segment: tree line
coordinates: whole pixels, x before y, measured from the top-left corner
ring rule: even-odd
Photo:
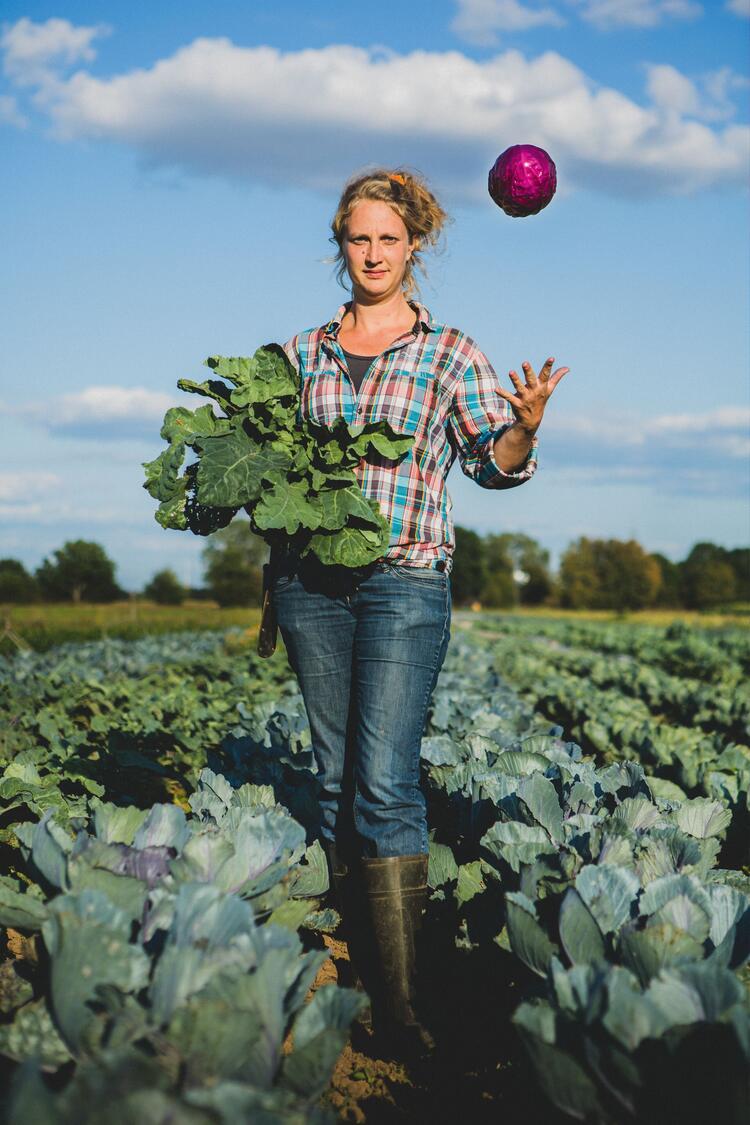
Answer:
[[[650,607],[708,609],[750,600],[750,548],[727,549],[709,542],[696,542],[684,560],[675,563],[659,553],[649,553],[635,540],[578,538],[563,553],[557,573],[551,570],[549,553],[534,539],[521,533],[486,534],[455,526],[456,542],[451,586],[454,605],[505,609],[520,606],[543,606],[578,609],[636,610]],[[268,557],[268,548],[245,521],[235,521],[211,535],[203,551],[203,586],[187,589],[169,567],[157,571],[139,594],[162,604],[180,605],[186,598],[215,600],[222,606],[254,606],[260,603],[263,565]],[[112,602],[132,596],[115,581],[116,566],[99,543],[72,539],[56,550],[31,574],[20,561],[10,558],[0,559],[0,603],[73,602]]]

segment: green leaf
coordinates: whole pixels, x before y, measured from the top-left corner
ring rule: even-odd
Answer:
[[[364,566],[382,556],[387,548],[390,536],[390,527],[382,516],[380,530],[348,526],[335,533],[316,533],[311,537],[309,548],[324,565],[338,565],[350,567]]]
[[[103,802],[96,807],[94,814],[94,820],[95,832],[98,839],[105,843],[122,843],[128,845],[132,845],[136,832],[146,818],[147,810],[141,809],[134,806],[120,806],[110,803]]]
[[[44,939],[51,956],[51,1005],[57,1025],[68,1048],[76,1055],[82,1048],[88,1025],[96,1018],[88,1004],[95,998],[98,985],[112,984],[124,992],[133,992],[144,986],[148,980],[150,965],[148,957],[140,947],[129,943],[131,923],[127,914],[117,909],[101,891],[87,890],[75,895],[61,895],[50,902],[50,915],[43,927]]]
[[[449,846],[431,841],[429,846],[428,869],[428,884],[430,888],[435,889],[458,878],[459,870],[452,850]]]
[[[575,889],[569,887],[561,904],[559,919],[559,932],[562,945],[570,960],[574,964],[599,962],[605,959],[605,943],[600,929],[591,913]]]
[[[543,826],[552,841],[559,844],[564,840],[563,826],[563,814],[554,784],[540,773],[535,772],[521,783],[518,789],[518,797],[526,806],[536,821]]]
[[[35,866],[47,881],[56,887],[67,889],[67,867],[68,857],[73,847],[73,841],[65,830],[52,819],[52,815],[49,811],[33,829],[31,839],[32,858]]]
[[[324,514],[316,498],[310,499],[307,486],[304,482],[290,482],[286,481],[282,484],[276,483],[270,488],[264,491],[254,509],[253,518],[258,527],[263,530],[274,529],[283,529],[290,536],[301,529],[315,530],[321,526],[321,520]]]
[[[607,1009],[602,1019],[604,1027],[629,1051],[634,1051],[644,1039],[651,1038],[656,1039],[663,1034],[667,1024],[663,1014],[647,994],[643,993],[636,978],[625,968],[614,966],[610,971],[607,981],[608,1001]]]
[[[200,463],[197,472],[197,499],[201,504],[219,507],[238,508],[255,501],[261,496],[264,480],[274,480],[274,474],[284,476],[289,468],[291,457],[288,449],[267,445],[260,445],[249,438],[242,428],[236,428],[224,435],[205,439],[202,443]]]
[[[526,776],[536,772],[544,773],[550,764],[548,759],[539,754],[521,750],[522,751],[505,751],[498,756],[494,768],[503,773],[511,775]]]
[[[221,373],[233,365],[232,374],[226,376],[236,383],[236,388],[230,396],[234,406],[246,407],[262,403],[268,403],[283,397],[294,398],[299,395],[299,382],[298,377],[283,351],[279,349],[280,354],[271,354],[267,349],[259,349],[250,361],[242,357],[235,360],[223,360],[217,369]]]
[[[547,832],[540,826],[533,826],[514,821],[509,822],[496,822],[480,840],[480,846],[492,856],[504,859],[515,872],[519,872],[522,864],[532,864],[540,855],[557,853],[557,849],[551,841]]]
[[[182,479],[179,483],[179,494],[172,499],[161,503],[155,514],[156,521],[166,529],[184,530],[188,525],[188,518],[186,512],[187,490],[187,482]]]
[[[547,1004],[535,1004],[523,1003],[513,1016],[513,1021],[521,1034],[522,1039],[534,1065],[541,1087],[554,1106],[580,1120],[605,1121],[607,1117],[600,1102],[595,1083],[587,1069],[568,1052],[555,1045],[554,1018]],[[542,1030],[540,1014],[548,1015]]]
[[[721,835],[731,822],[731,812],[721,802],[705,798],[694,798],[680,806],[673,814],[680,829],[689,835],[701,839]]]
[[[589,865],[582,868],[576,879],[575,887],[604,935],[618,930],[630,917],[631,907],[640,889],[640,883],[636,875],[631,870],[610,865]]]
[[[180,389],[208,397],[219,403],[228,415],[236,414],[236,407],[232,404],[229,390],[224,383],[218,380],[209,380],[199,383],[192,380],[182,378],[177,380],[177,385]]]
[[[380,526],[380,522],[357,484],[356,487],[330,489],[311,499],[312,506],[319,512],[320,518],[317,528],[328,531],[342,529],[350,518],[355,518],[376,529]]]
[[[459,906],[469,901],[484,890],[486,885],[482,876],[482,863],[480,859],[469,863],[460,865],[458,869],[458,878],[456,892],[456,896]]]
[[[180,485],[179,471],[183,464],[185,453],[185,441],[176,441],[160,453],[154,461],[141,463],[146,471],[146,480],[143,486],[153,498],[165,502],[172,502],[184,493],[184,483]]]
[[[23,930],[38,931],[47,917],[47,908],[45,903],[27,893],[21,893],[15,890],[9,885],[10,880],[3,879],[0,883],[0,925]]]
[[[557,948],[549,939],[537,920],[534,904],[524,895],[519,892],[510,892],[505,899],[506,905],[508,934],[512,951],[533,971],[542,976],[546,975],[554,954],[558,952]]]
[[[346,1043],[351,1022],[367,1006],[367,997],[353,990],[329,986],[318,989],[309,1003],[300,1011],[293,1026],[293,1052],[283,1060],[282,1083],[309,1101],[314,1101],[321,1095],[330,1081],[333,1068]]]
[[[189,444],[196,437],[205,437],[228,433],[232,427],[231,421],[215,414],[210,404],[206,404],[192,411],[184,407],[171,408],[166,412],[160,436],[171,443],[182,442]]]
[[[70,1053],[56,1029],[44,999],[40,998],[19,1009],[11,1023],[0,1026],[0,1054],[19,1062],[33,1058],[38,1059],[43,1070],[52,1071],[56,1070],[70,1059]]]
[[[310,902],[304,899],[289,899],[273,910],[268,920],[269,923],[283,926],[294,932],[298,930],[310,913]]]

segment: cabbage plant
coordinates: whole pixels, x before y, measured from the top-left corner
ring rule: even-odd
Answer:
[[[159,504],[155,517],[162,526],[206,535],[228,524],[241,507],[247,511],[253,531],[271,544],[291,544],[304,556],[312,553],[325,565],[363,566],[384,554],[390,540],[390,526],[375,500],[364,497],[354,471],[361,459],[370,454],[395,462],[410,450],[415,436],[397,433],[386,420],[350,426],[342,416],[327,428],[301,416],[299,379],[281,346],[273,344],[259,348],[252,357],[210,357],[204,361],[216,376],[201,383],[185,379],[178,380],[178,387],[213,400],[193,411],[180,406],[167,411],[160,434],[169,445],[154,461],[143,463],[147,474],[144,487]],[[188,448],[196,455],[180,474]]]

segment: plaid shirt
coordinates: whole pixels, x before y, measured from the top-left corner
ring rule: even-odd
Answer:
[[[403,334],[373,361],[357,395],[337,336],[342,319],[351,302],[343,304],[328,324],[298,333],[283,348],[302,379],[299,418],[306,417],[325,425],[342,415],[351,425],[387,419],[395,430],[416,435],[411,450],[397,463],[378,458],[373,452],[361,461],[354,473],[365,496],[375,499],[392,527],[391,539],[383,559],[435,567],[440,559],[450,574],[455,541],[451,502],[445,479],[457,455],[464,474],[486,489],[503,489],[518,486],[531,478],[537,468],[537,437],[521,469],[508,473],[499,468],[493,456],[493,443],[515,418],[510,404],[496,393],[499,379],[487,358],[471,338],[458,329],[434,322],[425,306],[411,301],[418,318],[413,329]]]

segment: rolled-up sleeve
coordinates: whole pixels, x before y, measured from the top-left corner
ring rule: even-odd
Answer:
[[[489,360],[478,348],[474,347],[458,381],[448,419],[448,433],[459,460],[463,473],[484,488],[499,489],[515,487],[529,480],[535,472],[538,464],[538,437],[534,437],[525,461],[516,471],[506,472],[497,465],[493,452],[494,443],[515,419],[511,405],[497,393],[499,380]]]
[[[284,343],[282,347],[284,351],[295,370],[299,373],[300,369],[299,334],[296,334]]]

